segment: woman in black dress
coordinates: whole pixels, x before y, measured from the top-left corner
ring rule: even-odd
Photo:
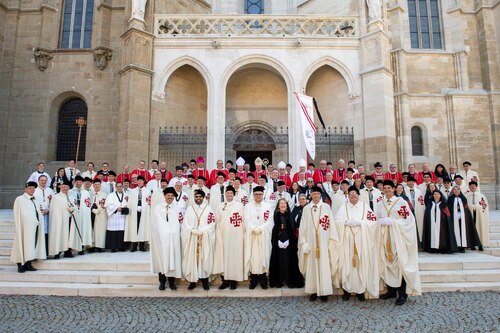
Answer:
[[[432,201],[426,203],[426,207],[423,224],[423,247],[424,251],[432,253],[446,253],[450,254],[458,251],[454,230],[450,218],[450,212],[446,200],[443,195],[439,190],[434,190],[432,193]]]
[[[464,253],[466,248],[470,248],[474,251],[478,246],[481,251],[482,249],[482,245],[470,211],[467,204],[467,199],[462,193],[459,186],[454,186],[451,194],[448,199],[448,208],[450,212],[451,223],[453,227],[459,252]]]
[[[61,192],[60,191],[59,187],[61,184],[65,184],[70,186],[71,189],[72,185],[66,176],[64,168],[59,168],[55,176],[52,180],[50,186],[53,191],[57,193]]]
[[[297,244],[297,239],[295,231],[295,223],[286,200],[281,198],[277,203],[274,215],[274,226],[272,232],[272,249],[270,261],[269,276],[269,284],[271,288],[280,288],[285,284],[290,288],[300,288],[304,285],[302,276],[298,267]]]

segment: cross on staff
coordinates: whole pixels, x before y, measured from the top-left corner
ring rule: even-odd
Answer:
[[[78,117],[75,122],[75,123],[79,128],[77,144],[76,150],[75,167],[76,167],[78,161],[79,149],[80,142],[82,129],[86,124],[86,122],[85,118],[81,117]]]

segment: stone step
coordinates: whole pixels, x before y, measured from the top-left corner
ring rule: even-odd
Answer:
[[[14,240],[0,240],[0,247],[12,247],[13,241]]]
[[[500,225],[496,226],[491,226],[490,224],[490,234],[495,233],[500,233]]]
[[[425,271],[420,274],[422,284],[423,283],[447,283],[470,282],[500,282],[500,270],[454,270],[432,271]]]
[[[457,253],[449,255],[431,254],[423,252],[419,252],[419,268],[421,272],[430,271],[459,270],[481,270],[500,269],[500,258],[477,251],[467,251],[465,254]]]
[[[10,254],[6,256],[0,256],[0,266],[9,265],[13,265],[13,264],[10,260]]]
[[[500,220],[494,219],[490,219],[489,223],[490,227],[493,226],[500,226]]]
[[[13,232],[6,232],[4,233],[0,233],[0,240],[13,240],[15,236],[15,233]]]
[[[496,233],[491,233],[490,231],[490,242],[492,241],[496,241],[495,240],[497,241],[500,240],[500,232]]]
[[[12,247],[0,247],[0,256],[7,256],[11,254],[11,251]]]
[[[485,248],[485,249],[484,253],[487,254],[494,256],[499,256],[500,258],[500,247],[491,247],[489,248]]]
[[[14,225],[9,225],[7,226],[0,226],[0,233],[10,233],[15,232],[15,228]]]
[[[490,239],[489,244],[488,246],[491,247],[500,247],[500,240],[498,240]]]
[[[13,221],[9,220],[0,220],[0,227],[9,226],[14,226],[14,221],[12,220]]]
[[[422,292],[456,292],[458,291],[463,292],[470,292],[493,291],[500,291],[500,282],[461,282],[459,283],[422,283]]]

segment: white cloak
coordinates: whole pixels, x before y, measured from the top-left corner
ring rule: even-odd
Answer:
[[[150,237],[150,227],[151,191],[143,186],[142,189],[142,193],[141,206],[138,206],[140,188],[131,189],[128,201],[129,213],[126,218],[126,226],[125,230],[124,241],[133,242],[142,242],[149,241]],[[138,221],[138,207],[141,207],[141,214],[140,221]]]
[[[128,203],[127,201],[128,199],[127,195],[124,192],[122,197],[118,192],[113,192],[107,196],[105,204],[106,212],[108,216],[107,226],[107,230],[112,231],[120,231],[125,230],[126,216],[128,215],[122,215],[121,212],[117,212],[117,208],[123,208],[127,207]]]
[[[245,226],[246,232],[244,241],[245,247],[245,251],[244,255],[245,259],[245,277],[249,274],[263,274],[269,272],[269,268],[272,245],[271,240],[272,231],[274,224],[273,212],[269,203],[263,201],[258,204],[255,202],[250,203],[245,206],[244,215]],[[255,232],[253,231],[260,232],[260,234],[253,233]]]
[[[467,203],[473,217],[475,212],[476,216],[476,228],[478,232],[481,242],[482,246],[488,246],[490,240],[489,229],[489,210],[488,201],[486,197],[483,193],[477,191],[475,192],[470,192],[464,193],[467,199]]]
[[[49,224],[49,255],[57,255],[61,252],[65,251],[69,249],[69,238],[70,224],[68,223],[74,223],[72,216],[69,210],[72,205],[67,194],[59,193],[54,196],[51,202],[49,217],[50,217]],[[71,222],[69,220],[71,216]]]
[[[93,231],[93,242],[95,247],[103,249],[105,248],[106,234],[108,217],[106,211],[105,206],[107,195],[105,192],[101,191],[96,193],[92,196],[92,207],[94,203],[97,205],[97,214],[95,214],[94,226]]]
[[[92,246],[92,236],[91,213],[91,207],[92,203],[89,191],[82,189],[80,191],[80,204],[77,203],[77,196],[78,190],[74,188],[67,193],[75,208],[74,215],[78,229],[73,222],[70,226],[70,238],[69,243],[70,248],[80,251],[82,250],[84,246]]]

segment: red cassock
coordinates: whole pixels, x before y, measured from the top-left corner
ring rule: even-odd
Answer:
[[[236,172],[235,178],[236,177],[242,178],[241,179],[241,183],[243,184],[247,182],[247,172],[245,171],[238,172],[240,171]]]
[[[346,178],[346,169],[344,168],[339,168],[334,170],[332,175],[333,179],[334,180],[340,183],[340,182]]]
[[[225,175],[225,182],[228,178],[228,170],[226,169],[213,169],[212,171],[211,169],[209,180],[210,178],[210,186],[217,183],[217,173],[219,172],[223,172]]]
[[[322,183],[326,182],[326,175],[327,169],[316,169],[314,172],[312,177],[315,183]]]
[[[173,175],[170,171],[166,170],[160,170],[162,169],[158,170],[161,172],[161,179],[163,179],[167,180],[168,183],[173,177]]]
[[[207,187],[210,187],[210,176],[208,170],[204,169],[196,169],[192,171],[192,175],[194,176],[195,180],[197,180],[199,176],[203,176],[205,178],[205,182]]]
[[[257,179],[262,175],[265,175],[267,178],[267,172],[264,170],[256,171],[258,170],[256,170],[252,173],[254,174],[254,178]]]
[[[290,176],[289,177],[286,173],[285,175],[279,175],[279,179],[285,182],[285,185],[288,190],[291,187],[292,183]]]
[[[299,176],[300,172],[296,172],[293,176],[292,180],[294,181],[292,182],[298,182],[299,180]],[[307,172],[305,175],[306,178],[307,174]]]
[[[384,175],[384,180],[396,180],[398,184],[402,183],[403,182],[403,178],[401,173],[399,172],[392,173],[390,172],[386,172]]]
[[[116,179],[116,182],[122,182],[127,179],[130,181],[131,179],[131,174],[129,173],[122,173],[118,175]]]
[[[386,179],[384,177],[384,173],[380,172],[381,173],[375,172],[371,175],[374,179],[376,183],[378,180],[382,180]]]
[[[417,184],[420,184],[424,182],[424,181],[423,177],[424,173],[423,171],[418,173]],[[429,171],[425,173],[430,173],[431,175],[431,181],[434,182],[436,181],[436,176],[434,172],[433,171]]]
[[[152,178],[148,170],[144,169],[143,170],[137,169],[136,169],[131,172],[132,175],[135,174],[138,176],[140,176],[144,177],[145,181],[148,182]]]

